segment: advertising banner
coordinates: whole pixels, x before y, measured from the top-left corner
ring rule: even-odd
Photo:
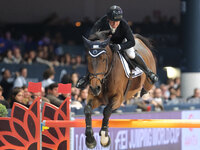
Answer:
[[[200,129],[198,128],[183,128],[182,131],[182,150],[200,150]],[[200,119],[200,112],[199,110],[197,111],[183,111],[182,114],[182,119]]]
[[[93,150],[162,150],[177,150],[181,149],[181,129],[176,128],[140,128],[142,129],[134,128],[109,128],[109,132],[111,139],[111,143],[110,147],[106,148],[103,148],[100,143],[99,128],[94,128],[94,135],[97,141],[97,145],[95,149]],[[161,112],[159,113],[138,114],[134,114],[112,115],[112,119],[167,119],[179,119],[181,116],[181,112]],[[84,135],[85,129],[83,128],[74,128],[74,150],[87,150],[87,148],[85,144],[85,133]],[[96,116],[92,118],[99,119],[103,118],[101,117],[103,116]]]

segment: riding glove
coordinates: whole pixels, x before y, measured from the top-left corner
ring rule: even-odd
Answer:
[[[110,48],[114,51],[119,51],[121,48],[119,44],[110,44]]]

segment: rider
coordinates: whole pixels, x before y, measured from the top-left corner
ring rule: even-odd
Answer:
[[[111,43],[110,48],[114,51],[125,51],[127,55],[133,62],[137,64],[137,66],[143,70],[152,82],[153,83],[157,82],[158,78],[156,74],[155,74],[148,68],[140,54],[135,51],[134,48],[135,42],[133,34],[131,29],[127,22],[123,19],[123,12],[121,8],[119,6],[113,5],[108,10],[106,15],[101,18],[95,23],[90,32],[90,35],[95,33],[99,31],[111,30],[112,37],[111,38]],[[82,78],[78,80],[77,87],[80,88],[85,88],[87,85],[89,81],[89,75]]]

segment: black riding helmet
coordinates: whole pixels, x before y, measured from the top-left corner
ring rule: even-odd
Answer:
[[[107,16],[109,20],[116,21],[120,21],[121,20],[123,16],[123,12],[121,8],[118,6],[114,5],[110,7],[107,12]]]

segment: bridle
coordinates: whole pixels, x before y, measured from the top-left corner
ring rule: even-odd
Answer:
[[[89,54],[92,58],[97,59],[100,55],[105,54],[106,56],[106,67],[104,72],[97,72],[97,74],[95,70],[95,73],[93,73],[89,72],[89,82],[93,79],[95,78],[99,80],[102,85],[105,81],[105,80],[110,73],[113,67],[113,64],[114,54],[111,61],[111,65],[109,68],[109,57],[106,50],[104,49],[100,49],[99,48],[100,52],[96,54],[98,55],[94,55],[90,52],[93,51],[98,50],[96,49],[91,49],[89,52]],[[92,59],[92,64],[94,68],[95,68],[97,64],[96,61],[98,60],[94,61]],[[99,75],[103,75],[104,76],[103,79],[101,79],[97,76]]]

